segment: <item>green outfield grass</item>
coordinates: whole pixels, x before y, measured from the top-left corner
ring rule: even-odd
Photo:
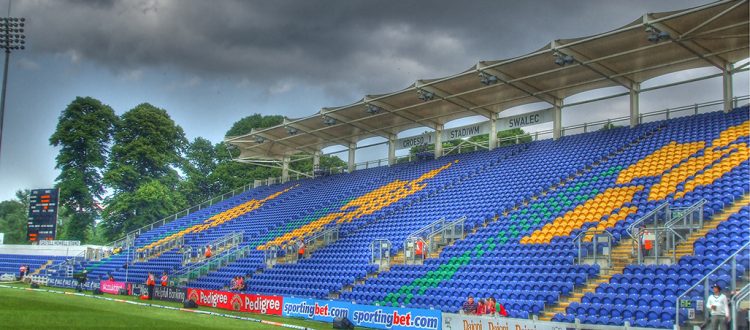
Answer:
[[[37,291],[0,288],[0,329],[107,329],[118,328],[141,329],[284,329],[277,326],[250,321],[233,319],[224,317],[185,312],[84,297]],[[320,322],[236,312],[202,307],[199,309],[221,313],[301,326],[311,329],[330,329],[332,325]],[[181,308],[181,304],[161,301],[153,301],[149,303]],[[107,296],[127,300],[139,300],[135,297],[120,296]],[[28,287],[25,285],[13,285],[20,287]]]

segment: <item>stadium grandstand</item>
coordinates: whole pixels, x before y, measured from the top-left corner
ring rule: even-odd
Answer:
[[[750,289],[750,113],[747,95],[733,95],[733,76],[748,73],[748,1],[722,1],[680,11],[645,14],[622,28],[591,36],[554,41],[534,52],[513,58],[480,62],[463,72],[439,79],[419,80],[407,89],[381,95],[369,95],[350,105],[326,108],[310,116],[224,140],[241,151],[235,161],[282,168],[282,177],[252,184],[217,201],[137,230],[98,253],[84,252],[74,257],[48,256],[7,246],[0,249],[0,273],[17,274],[21,263],[32,267],[27,280],[51,286],[77,287],[74,275],[85,271],[90,281],[86,289],[100,288],[110,276],[128,292],[145,281],[150,274],[168,274],[169,286],[201,305],[217,307],[216,295],[228,294],[228,309],[267,313],[251,303],[232,302],[240,294],[280,300],[279,315],[329,321],[343,315],[359,327],[406,329],[490,329],[492,324],[520,328],[687,328],[708,322],[711,307],[706,307],[711,288],[718,285],[728,297],[731,327],[747,326]],[[721,78],[723,95],[715,96],[719,101],[648,112],[639,109],[639,94],[703,80]],[[587,103],[606,104],[611,98],[629,97],[629,117],[563,128],[562,119],[566,107]],[[354,155],[360,141],[375,137],[383,138],[389,149],[383,161],[357,166]],[[496,131],[551,122],[554,129],[529,134],[530,141],[500,146]],[[348,167],[337,172],[317,167],[323,148],[342,145],[348,149]],[[711,67],[719,73],[641,89],[646,81],[683,70]],[[507,311],[507,317],[475,315],[466,298],[495,299]],[[312,157],[317,169],[312,173],[294,173],[289,166],[296,154]],[[566,103],[570,96],[610,87],[620,88],[622,92],[598,98]],[[434,152],[417,159],[397,159],[396,151],[434,144]],[[505,111],[539,102],[546,105],[542,110],[506,116]],[[479,115],[484,121],[459,127],[445,128],[451,121]],[[466,153],[443,149],[442,142],[462,138]],[[423,127],[429,132],[415,136],[398,136],[404,131]],[[467,137],[489,134],[487,143],[468,142]],[[242,287],[232,280],[241,276]]]

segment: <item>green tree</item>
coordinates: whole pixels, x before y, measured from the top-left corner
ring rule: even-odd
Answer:
[[[612,124],[614,123],[607,123],[603,125],[603,127],[598,131],[605,131],[610,130],[621,127],[623,126]]]
[[[258,129],[266,128],[278,125],[282,123],[285,117],[279,115],[265,116],[258,114],[254,114],[241,119],[233,124],[231,128],[227,131],[226,136],[237,136],[246,134],[250,133],[253,128]]]
[[[175,124],[166,111],[144,103],[123,114],[115,129],[114,138],[114,143],[111,150],[111,160],[104,176],[104,182],[116,192],[134,192],[140,185],[156,178],[168,186],[175,186],[180,179],[176,169],[184,164],[182,154],[188,143],[181,127]]]
[[[68,239],[85,241],[87,231],[92,225],[98,214],[98,203],[105,192],[102,181],[102,173],[107,161],[108,148],[114,125],[118,119],[110,107],[91,97],[78,97],[69,104],[59,117],[56,129],[50,138],[50,144],[60,148],[56,161],[56,168],[62,170],[57,178],[56,187],[60,189],[60,202],[63,207],[59,211],[66,218],[64,229],[60,227],[62,236]]]
[[[113,190],[113,195],[106,200],[106,208],[104,214],[104,223],[108,237],[114,238],[127,231],[157,220],[186,206],[184,197],[179,193],[180,179],[177,169],[184,166],[185,162],[182,154],[188,143],[181,127],[175,124],[166,111],[144,103],[123,114],[115,127],[114,137],[110,155],[110,161],[104,176],[104,183]],[[155,200],[159,198],[170,205],[161,205]]]
[[[193,205],[201,202],[219,193],[218,185],[210,179],[211,174],[215,171],[218,164],[217,153],[217,148],[208,140],[199,136],[187,147],[185,159],[185,164],[183,168],[187,179],[182,184],[182,190],[189,204]]]
[[[16,192],[16,199],[4,201],[0,202],[0,233],[4,233],[4,244],[22,244],[26,243],[28,207],[28,202],[29,190],[20,190]]]
[[[173,214],[185,208],[186,204],[185,200],[182,194],[165,185],[156,178],[146,183],[142,184],[133,192],[121,192],[114,198],[110,202],[104,212],[105,219],[104,228],[110,238],[117,237],[118,234],[128,232],[149,224],[170,214]]]

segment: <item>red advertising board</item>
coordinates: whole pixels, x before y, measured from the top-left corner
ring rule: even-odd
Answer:
[[[100,282],[100,290],[105,293],[113,294],[117,295],[118,294],[120,289],[126,289],[127,286],[125,282],[119,282],[113,281],[103,280],[101,281]]]
[[[187,298],[194,301],[197,305],[206,306],[237,311],[271,315],[282,315],[283,301],[283,297],[279,296],[270,296],[251,294],[245,294],[221,291],[199,289],[193,288],[189,288],[187,294]]]

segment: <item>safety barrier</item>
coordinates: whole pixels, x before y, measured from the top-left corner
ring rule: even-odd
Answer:
[[[707,316],[709,311],[702,306],[709,295],[711,285],[721,278],[720,273],[726,272],[725,265],[730,267],[729,281],[728,285],[723,286],[724,289],[732,292],[737,289],[737,270],[738,258],[743,258],[742,253],[750,250],[750,243],[746,243],[735,252],[729,256],[710,272],[677,297],[675,303],[675,307],[678,311],[682,308],[691,309],[699,311],[703,311],[703,318]],[[675,317],[675,324],[680,324],[680,313],[678,312]],[[691,299],[685,299],[689,295]],[[695,290],[704,292],[693,292]],[[692,299],[697,297],[701,299]]]

